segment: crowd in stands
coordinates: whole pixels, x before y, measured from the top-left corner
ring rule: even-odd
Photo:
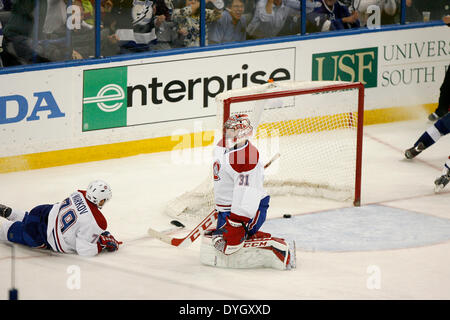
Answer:
[[[95,0],[0,0],[0,66],[10,66],[44,62],[91,58],[96,56]],[[105,56],[197,46],[201,45],[201,15],[200,0],[96,0],[101,2],[100,56]],[[205,45],[219,44],[283,36],[299,35],[301,31],[301,0],[205,0]],[[381,25],[400,24],[401,0],[306,0],[306,33],[320,32],[367,27],[376,20],[371,19],[371,14],[378,10]],[[406,0],[406,23],[441,19],[450,13],[449,0]]]

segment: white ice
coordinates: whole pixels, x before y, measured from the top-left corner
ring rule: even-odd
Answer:
[[[201,265],[199,261],[199,242],[186,249],[176,248],[146,236],[148,226],[161,230],[170,228],[170,218],[161,213],[165,202],[197,185],[204,179],[202,164],[171,165],[171,153],[143,154],[126,158],[4,174],[0,174],[0,202],[19,209],[29,210],[36,205],[61,201],[75,189],[84,188],[90,180],[100,178],[109,182],[113,190],[113,198],[102,210],[107,218],[110,232],[125,243],[118,252],[101,254],[93,258],[59,254],[16,246],[16,273],[15,286],[19,291],[19,299],[294,299],[450,299],[450,235],[447,229],[440,229],[443,236],[431,244],[401,241],[394,249],[349,250],[331,251],[320,247],[316,250],[297,248],[298,268],[291,271],[279,271],[271,269],[241,270],[222,269]],[[450,219],[450,189],[440,194],[434,194],[433,181],[440,174],[450,149],[450,137],[445,137],[412,161],[404,160],[403,151],[412,145],[423,131],[432,124],[424,120],[365,126],[363,151],[362,206],[375,206],[383,218],[373,220],[375,230],[384,231],[383,223],[387,221],[390,228],[396,228],[388,213],[391,208],[406,212],[404,224],[411,226],[415,220],[406,220],[416,214],[431,218]],[[348,205],[329,200],[300,197],[290,200],[290,206],[298,202],[297,218],[305,214],[319,214]],[[0,299],[6,299],[11,285],[10,273],[11,263],[9,247],[0,243]],[[273,201],[268,216],[268,224],[283,215],[283,201]],[[434,232],[436,225],[430,229],[425,223],[420,232]],[[337,242],[352,239],[329,234]],[[80,282],[73,281],[78,273]],[[374,234],[367,234],[368,242]],[[445,226],[449,220],[441,220]]]

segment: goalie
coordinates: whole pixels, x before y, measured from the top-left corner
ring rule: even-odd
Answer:
[[[295,250],[290,250],[289,246],[283,239],[271,237],[270,234],[259,231],[265,220],[270,199],[263,187],[264,175],[264,166],[261,162],[257,148],[251,144],[248,138],[252,135],[253,129],[247,114],[238,114],[230,117],[224,125],[224,138],[215,146],[213,169],[215,202],[218,218],[216,229],[206,232],[201,245],[201,263],[222,267],[241,268],[270,267],[281,269],[290,269],[295,267]]]

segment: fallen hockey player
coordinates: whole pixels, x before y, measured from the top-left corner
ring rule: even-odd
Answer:
[[[0,240],[21,244],[34,248],[42,248],[51,249],[56,252],[65,253],[75,253],[82,256],[94,256],[103,251],[116,251],[123,242],[117,241],[107,230],[107,221],[99,209],[112,197],[111,189],[107,183],[99,179],[90,183],[86,191],[82,190],[76,191],[64,200],[54,204],[44,204],[35,207],[28,212],[17,210],[0,204]]]

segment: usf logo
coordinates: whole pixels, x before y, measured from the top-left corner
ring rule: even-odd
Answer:
[[[357,82],[361,82],[366,88],[377,87],[377,73],[378,47],[354,50],[340,51],[315,54],[312,57],[312,80],[344,81]]]
[[[127,126],[127,92],[126,88],[127,82],[127,67],[118,67],[114,68],[93,70],[88,70],[84,71],[83,91],[83,126],[82,130],[86,131]]]

